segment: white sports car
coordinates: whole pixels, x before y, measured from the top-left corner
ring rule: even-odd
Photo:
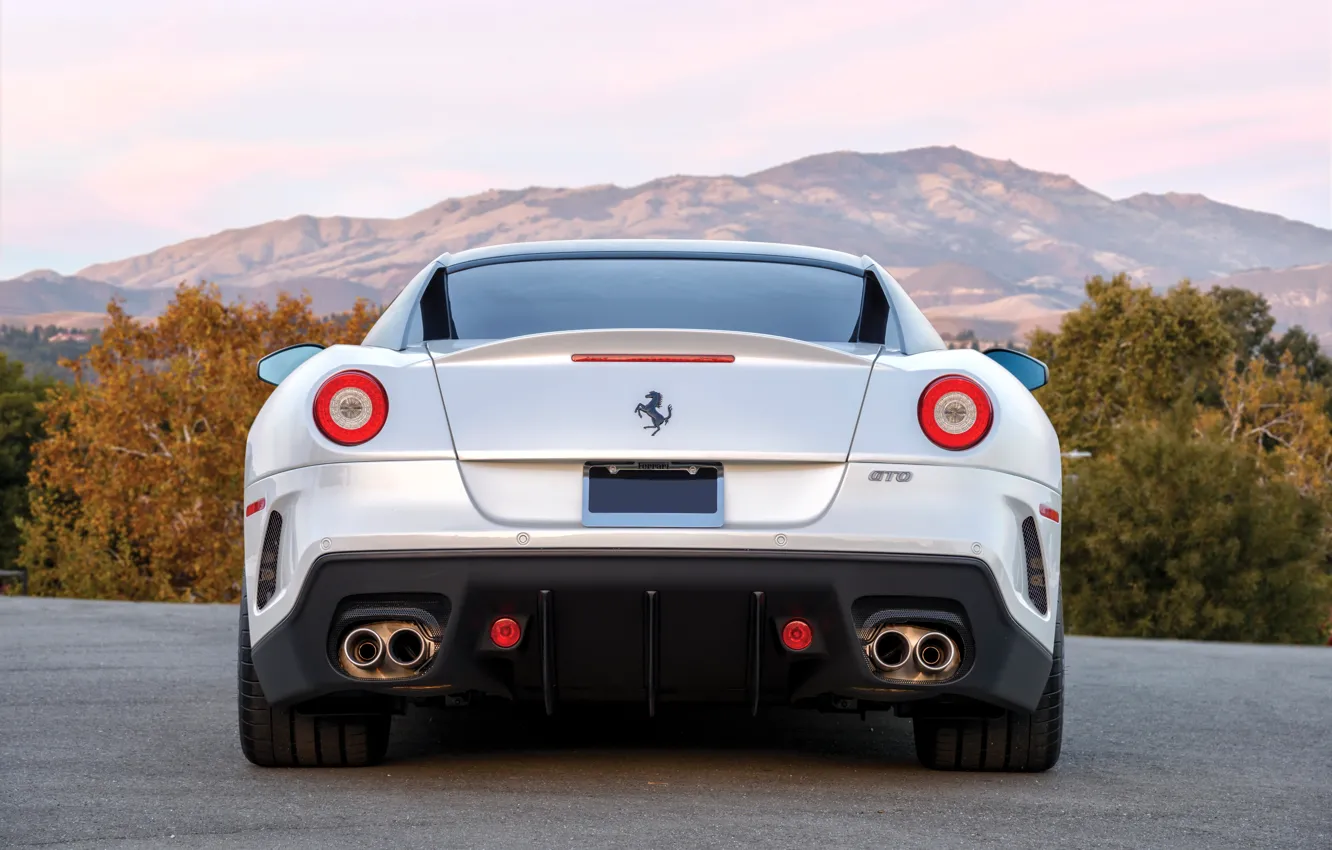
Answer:
[[[1016,351],[950,350],[895,280],[870,258],[788,245],[663,240],[550,242],[489,247],[438,257],[403,289],[360,345],[290,347],[262,359],[258,377],[277,385],[248,433],[245,475],[245,577],[240,616],[240,736],[245,756],[260,765],[365,765],[385,756],[391,717],[413,702],[459,708],[495,700],[533,701],[553,713],[587,701],[638,703],[649,715],[677,702],[725,703],[751,713],[771,704],[856,713],[888,709],[913,719],[918,757],[932,768],[1040,771],[1056,764],[1061,743],[1062,635],[1059,572],[1060,453],[1055,432],[1032,392],[1048,379],[1044,364]]]

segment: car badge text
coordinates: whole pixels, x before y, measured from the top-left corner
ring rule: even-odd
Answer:
[[[639,403],[635,409],[636,414],[640,419],[645,415],[649,417],[651,424],[643,426],[644,429],[652,429],[650,436],[654,436],[660,431],[661,427],[670,421],[673,411],[672,405],[667,404],[665,416],[659,410],[662,400],[662,394],[656,391],[651,391],[644,396],[648,400],[648,404]]]
[[[869,473],[869,480],[874,481],[883,481],[903,483],[909,482],[913,476],[912,472],[908,471],[874,470]]]

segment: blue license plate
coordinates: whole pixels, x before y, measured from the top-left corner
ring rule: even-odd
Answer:
[[[583,525],[591,527],[671,527],[698,528],[722,526],[724,476],[720,464],[654,462],[621,464],[585,464],[583,491]]]

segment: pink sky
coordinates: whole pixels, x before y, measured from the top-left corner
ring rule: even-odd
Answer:
[[[119,0],[5,0],[0,18],[0,279],[42,266],[69,273],[91,262],[118,259],[187,238],[303,213],[398,217],[451,196],[498,187],[641,182],[671,173],[748,173],[805,155],[833,150],[889,151],[932,144],[952,144],[1037,169],[1065,173],[1114,198],[1141,192],[1185,191],[1326,226],[1332,225],[1332,17],[1326,0],[1271,2],[853,2],[766,3],[717,0],[646,4],[594,0],[366,3],[361,0]]]

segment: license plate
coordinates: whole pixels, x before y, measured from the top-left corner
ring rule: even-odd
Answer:
[[[653,463],[603,464],[585,464],[583,483],[583,525],[591,527],[668,527],[697,528],[722,526],[724,476],[720,464],[658,462]]]

